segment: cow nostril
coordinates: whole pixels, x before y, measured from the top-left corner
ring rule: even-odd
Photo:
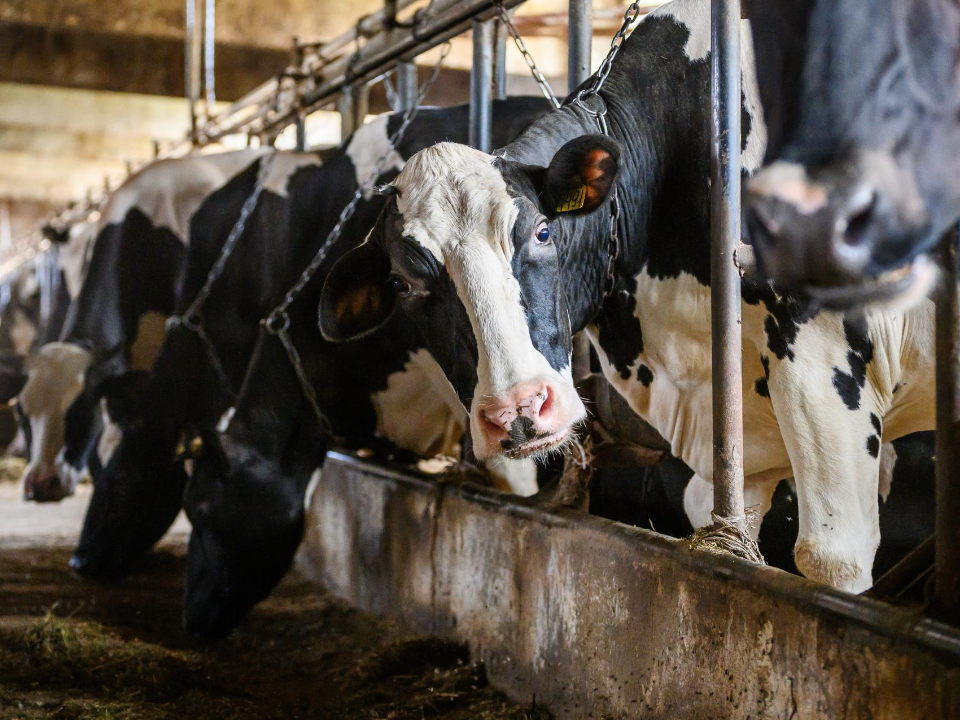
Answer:
[[[549,387],[545,387],[540,394],[542,401],[538,411],[538,418],[548,418],[552,412],[554,405],[554,394]]]
[[[845,216],[838,220],[838,234],[842,242],[849,246],[855,247],[864,243],[868,237],[868,232],[873,222],[877,200],[877,194],[873,189],[865,187],[859,190],[849,202]]]

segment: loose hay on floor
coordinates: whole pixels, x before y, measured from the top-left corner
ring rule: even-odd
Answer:
[[[412,720],[439,718],[446,720],[540,720],[548,715],[513,704],[487,685],[483,667],[472,663],[465,648],[439,639],[405,637],[395,626],[344,605],[297,577],[288,578],[271,599],[261,605],[235,635],[220,645],[195,645],[179,629],[182,558],[175,552],[157,553],[143,573],[120,585],[106,586],[80,581],[67,568],[67,549],[0,550],[0,719],[5,720],[155,720],[193,718],[206,720],[317,719]]]

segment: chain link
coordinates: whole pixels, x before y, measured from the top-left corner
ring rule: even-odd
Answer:
[[[350,202],[342,211],[337,221],[309,264],[286,294],[282,302],[271,311],[261,323],[266,332],[277,336],[283,345],[300,382],[303,392],[323,427],[330,429],[330,423],[319,407],[314,388],[304,368],[299,354],[289,335],[290,321],[288,309],[310,281],[326,258],[332,246],[340,237],[344,226],[354,214],[361,199],[371,190],[384,170],[387,161],[394,152],[410,124],[417,115],[426,96],[438,78],[441,69],[451,49],[451,45],[448,41],[443,47],[440,56],[431,73],[420,88],[415,103],[405,111],[401,124],[388,140],[387,148],[377,160],[369,177],[359,186]]]
[[[231,229],[217,259],[208,274],[203,285],[186,311],[180,316],[173,315],[167,320],[166,327],[168,332],[179,327],[194,333],[202,343],[209,362],[217,375],[221,388],[228,397],[235,399],[236,393],[214,345],[205,330],[202,311],[212,292],[214,284],[222,274],[228,261],[245,229],[246,225],[256,208],[269,174],[269,169],[275,156],[275,150],[261,158],[261,163],[254,188],[243,204],[237,220]]]
[[[620,50],[630,27],[640,15],[640,4],[635,0],[626,10],[622,25],[612,39],[610,49],[601,64],[590,86],[583,88],[571,101],[596,120],[601,133],[605,136],[610,136],[609,128],[606,117],[607,105],[599,93],[611,72],[614,60]],[[614,186],[611,196],[611,222],[604,294],[604,299],[608,298],[615,288],[615,267],[621,252],[621,243],[619,235],[619,224],[621,216],[621,208],[618,192],[618,187]],[[588,107],[586,101],[594,97],[599,103],[599,107],[595,110]]]
[[[507,11],[500,0],[497,1],[497,8],[500,22],[504,24],[545,98],[553,104],[554,108],[559,109],[561,105],[545,77],[539,69]]]

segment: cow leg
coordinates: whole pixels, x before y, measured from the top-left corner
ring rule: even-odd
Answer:
[[[712,525],[712,513],[714,505],[713,495],[714,491],[713,484],[694,473],[684,492],[684,511],[695,529]],[[745,507],[750,511],[751,522],[748,527],[749,534],[755,542],[758,538],[762,519],[771,506],[773,496],[779,481],[771,482],[754,482],[746,484],[744,490]]]
[[[795,564],[805,576],[851,592],[863,592],[871,586],[874,555],[879,544],[878,484],[880,439],[878,430],[880,413],[871,407],[867,391],[860,395],[858,407],[852,409],[843,402],[834,385],[830,371],[834,363],[816,359],[805,363],[798,352],[795,360],[777,363],[771,369],[769,390],[796,482],[799,514],[799,533],[795,548]]]

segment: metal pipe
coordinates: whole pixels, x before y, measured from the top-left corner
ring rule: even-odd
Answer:
[[[575,89],[591,75],[591,57],[593,30],[592,23],[592,0],[569,0],[568,41],[568,91],[572,93]]]
[[[184,47],[185,93],[189,106],[190,130],[192,140],[197,137],[198,124],[196,111],[200,93],[200,46],[201,39],[198,33],[196,7],[197,0],[185,0],[185,43]]]
[[[204,22],[204,46],[203,50],[205,71],[204,78],[204,84],[206,104],[206,114],[208,118],[212,113],[212,109],[216,101],[215,84],[215,0],[206,0]]]
[[[741,327],[741,306],[740,279],[734,256],[740,242],[740,147],[741,91],[739,53],[740,29],[740,0],[712,0],[711,22],[712,70],[711,97],[711,244],[713,431],[714,450],[713,459],[714,512],[746,529],[744,514]]]
[[[960,272],[958,268],[958,233],[952,230],[941,240],[942,270],[941,285],[936,304],[936,484],[935,611],[954,621],[960,620],[960,490],[960,379]]]
[[[418,77],[416,65],[411,62],[402,62],[397,65],[395,76],[395,89],[398,101],[398,107],[394,109],[401,112],[415,106],[418,96]]]
[[[492,150],[491,143],[493,58],[493,21],[473,21],[473,61],[470,78],[469,145],[488,153]]]
[[[369,88],[363,83],[345,88],[340,100],[341,126],[341,138],[345,140],[358,128],[362,125],[369,111]]]
[[[296,130],[296,150],[303,153],[306,149],[306,137],[305,116],[301,113],[297,118],[295,126]]]
[[[372,36],[358,52],[337,58],[316,69],[314,89],[297,97],[281,97],[269,112],[257,112],[255,120],[236,120],[229,111],[222,113],[203,129],[204,140],[213,141],[229,133],[224,130],[258,133],[273,127],[282,127],[294,121],[296,113],[301,109],[311,112],[331,101],[348,85],[358,82],[370,82],[392,69],[398,62],[411,61],[417,56],[464,32],[475,19],[489,19],[497,14],[497,0],[435,0],[431,5],[431,12],[420,20],[416,28],[396,28]],[[233,105],[239,108],[260,103],[251,101],[251,96],[273,98],[277,85],[275,79],[255,90]],[[502,4],[507,11],[521,4],[524,0],[503,0]],[[327,49],[331,44],[324,44],[317,52],[325,57],[329,57]],[[371,30],[376,30],[376,13],[368,18]],[[406,7],[407,0],[401,0],[399,7]]]
[[[494,97],[499,100],[507,98],[507,74],[506,53],[508,32],[505,24],[498,20],[494,20]]]

